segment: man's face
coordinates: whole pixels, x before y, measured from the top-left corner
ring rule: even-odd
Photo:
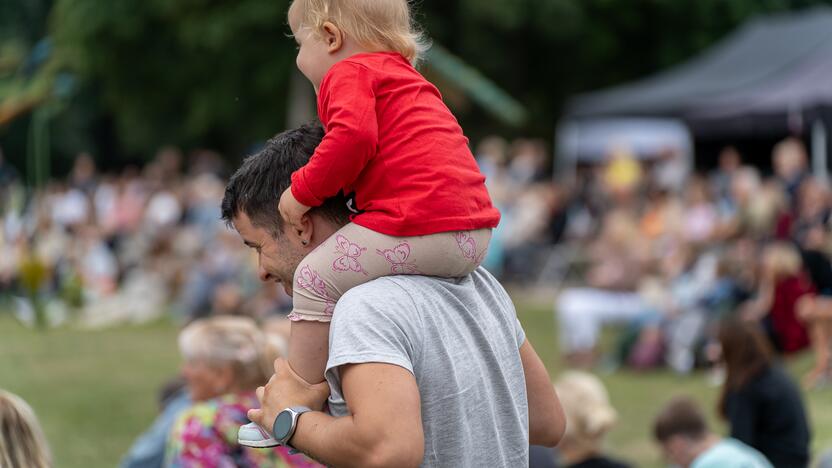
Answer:
[[[298,265],[305,255],[304,251],[289,242],[286,233],[276,238],[267,229],[253,225],[247,214],[240,212],[233,220],[233,225],[242,238],[245,245],[255,250],[258,256],[258,275],[261,281],[282,283],[284,289],[288,295],[292,295],[292,290],[294,273]]]

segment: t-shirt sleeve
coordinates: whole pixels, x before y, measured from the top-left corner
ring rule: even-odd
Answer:
[[[357,178],[367,164],[376,154],[378,142],[378,129],[374,80],[367,68],[359,64],[342,62],[332,68],[320,87],[320,106],[319,113],[326,130],[325,136],[308,163],[292,175],[292,193],[299,202],[307,206],[318,206],[325,200],[350,186]]]
[[[515,332],[517,347],[520,348],[526,340],[526,336],[522,325],[519,320],[515,314]]]
[[[327,374],[343,365],[376,362],[397,365],[414,374],[414,363],[416,350],[413,344],[421,341],[421,332],[418,319],[414,321],[416,315],[415,304],[407,292],[395,283],[381,279],[349,290],[337,303],[331,324],[329,357],[327,365]]]

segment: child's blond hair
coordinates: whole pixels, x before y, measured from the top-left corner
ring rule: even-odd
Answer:
[[[326,21],[331,22],[340,28],[362,46],[369,49],[398,52],[413,64],[417,63],[428,47],[423,35],[417,28],[412,18],[408,0],[294,0],[290,8],[299,8],[301,25],[311,28],[314,34],[318,34]]]
[[[803,266],[802,259],[798,250],[790,243],[780,241],[770,244],[764,249],[763,256],[763,261],[769,272],[773,275],[775,280],[779,280],[796,275],[800,272]]]
[[[51,456],[43,432],[31,407],[19,397],[4,390],[0,389],[0,467],[7,468],[23,467],[32,468],[48,468],[52,466]]]

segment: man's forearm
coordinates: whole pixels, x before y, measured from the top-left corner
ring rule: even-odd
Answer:
[[[349,439],[348,435],[354,425],[351,416],[336,418],[322,412],[308,412],[301,415],[298,421],[296,431],[289,442],[293,447],[320,462],[332,466],[348,466],[342,460],[357,460],[356,456],[360,455],[361,449],[355,446]]]
[[[424,435],[421,423],[419,394],[415,379],[409,371],[396,365],[379,363],[367,363],[340,366],[343,394],[349,403],[350,416],[335,418],[323,412],[310,411],[300,415],[290,445],[325,464],[338,466],[384,467],[393,466],[400,468],[419,466],[424,456]],[[288,363],[278,359],[277,372],[267,387],[258,391],[263,409],[250,412],[251,419],[266,426],[273,424],[276,416],[275,408],[285,408],[301,404],[309,407],[309,402],[301,397],[305,390],[298,388],[297,379],[288,374]]]
[[[290,445],[314,459],[329,466],[348,467],[362,467],[373,466],[384,459],[383,451],[378,441],[371,437],[362,437],[363,431],[356,426],[354,416],[336,418],[322,412],[307,412],[300,417],[296,431],[290,441]]]

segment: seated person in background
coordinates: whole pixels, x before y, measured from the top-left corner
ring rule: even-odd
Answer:
[[[596,357],[596,347],[601,331],[605,325],[617,323],[631,323],[648,314],[652,307],[636,289],[646,263],[645,243],[639,233],[632,214],[624,210],[617,210],[605,215],[599,237],[588,249],[591,264],[586,274],[586,287],[567,288],[558,297],[555,304],[555,310],[559,325],[560,341],[566,360],[571,366],[585,368],[593,365]]]
[[[812,348],[815,355],[815,366],[804,376],[804,385],[808,388],[818,387],[832,381],[832,264],[828,255],[824,250],[827,243],[827,237],[826,226],[816,224],[807,228],[800,241],[803,262],[815,288],[818,294],[803,296],[797,305],[797,311],[798,317],[807,327]]]
[[[798,388],[787,374],[773,363],[770,346],[758,324],[733,320],[722,323],[718,334],[726,376],[719,405],[719,412],[729,423],[731,437],[747,444],[763,453],[773,465],[779,468],[804,467],[809,463],[809,451],[810,433],[801,394]]]
[[[815,290],[809,278],[803,271],[802,261],[799,253],[795,247],[785,242],[777,242],[765,247],[761,261],[761,276],[756,298],[743,305],[741,311],[742,318],[749,321],[760,321],[768,333],[776,349],[785,354],[797,352],[807,347],[809,343],[808,333],[803,323],[799,320],[797,311],[799,301],[806,296],[815,295]]]
[[[0,467],[7,468],[48,468],[52,466],[51,456],[43,432],[31,407],[24,401],[15,395],[0,389]]]
[[[237,444],[237,433],[239,426],[248,422],[246,411],[260,406],[254,392],[257,387],[266,383],[272,374],[273,362],[279,355],[275,347],[263,332],[258,329],[253,320],[241,317],[221,316],[193,322],[182,331],[179,337],[179,346],[184,359],[183,371],[194,405],[180,416],[172,429],[165,458],[165,466],[178,467],[208,466],[265,467],[298,467],[317,466],[302,455],[290,455],[288,447],[276,447],[268,449],[253,449]]]
[[[602,382],[591,373],[571,371],[563,374],[554,384],[565,412],[567,424],[565,434],[558,447],[561,464],[567,468],[626,468],[630,466],[602,455],[604,437],[617,421],[617,413],[610,403],[607,392]]]
[[[653,430],[654,436],[661,446],[664,456],[673,464],[683,468],[772,468],[772,466],[761,453],[739,441],[730,438],[722,439],[709,431],[704,416],[695,401],[687,397],[676,397],[666,404],[655,419]]]

